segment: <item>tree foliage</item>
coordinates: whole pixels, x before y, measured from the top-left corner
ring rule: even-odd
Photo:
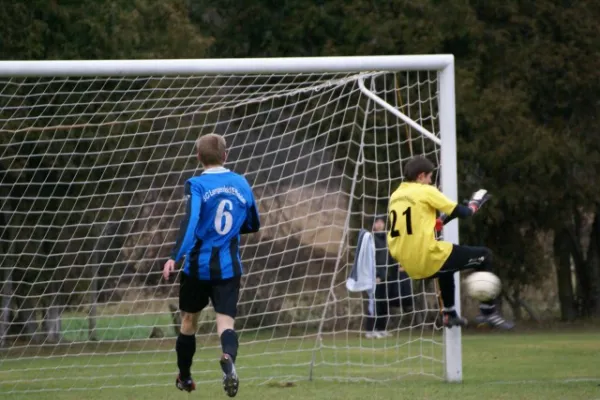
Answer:
[[[54,0],[5,0],[0,17],[0,57],[6,59],[85,59],[314,56],[453,53],[456,61],[458,152],[461,199],[479,187],[490,189],[495,198],[474,221],[461,224],[462,241],[474,244],[486,244],[496,251],[499,272],[511,285],[511,295],[518,297],[524,285],[535,285],[545,276],[554,259],[560,278],[561,302],[573,304],[579,314],[600,313],[600,246],[597,239],[599,193],[594,174],[600,167],[600,143],[597,139],[600,83],[600,39],[597,22],[600,18],[600,3],[544,0],[535,1],[511,0],[500,2],[477,0],[442,1],[304,0],[254,0],[249,2],[198,0],[84,0],[77,2]],[[31,146],[13,150],[11,157],[43,165],[47,147]],[[18,178],[41,183],[39,189],[53,193],[74,188],[45,188],[42,183],[57,181],[43,175]],[[572,260],[577,264],[575,289],[563,281]],[[90,160],[73,158],[67,161],[76,166],[90,166]],[[375,165],[365,167],[367,177],[379,176]],[[15,178],[4,177],[3,183],[17,187]],[[548,235],[556,237],[553,247],[543,240]],[[124,128],[109,131],[116,135],[129,132]],[[9,143],[9,136],[3,136],[0,144]],[[85,179],[74,173],[74,182]],[[595,228],[585,231],[586,221]],[[84,129],[77,134],[93,135]],[[103,157],[119,157],[118,152]],[[141,87],[128,87],[132,93]]]
[[[118,228],[95,226],[93,222],[129,218],[125,213],[106,213],[97,218],[93,210],[99,207],[118,208],[126,196],[102,196],[110,185],[122,185],[123,192],[139,186],[140,182],[118,179],[112,182],[101,176],[108,174],[117,177],[133,173],[123,166],[111,170],[102,166],[126,161],[119,150],[140,144],[134,128],[119,123],[118,110],[105,108],[113,99],[104,96],[120,88],[122,101],[136,98],[144,104],[160,101],[139,93],[141,88],[158,84],[141,79],[137,84],[126,81],[62,80],[31,78],[9,81],[4,78],[0,84],[0,116],[3,122],[1,137],[0,184],[3,194],[0,208],[7,223],[2,225],[2,238],[11,242],[0,268],[1,281],[16,283],[4,285],[2,294],[13,298],[18,314],[13,317],[17,331],[43,341],[60,341],[60,313],[66,302],[74,302],[81,292],[89,290],[89,264],[101,264],[98,274],[106,277],[118,262],[117,256],[125,242]],[[178,0],[156,2],[150,0],[120,1],[21,1],[3,2],[0,18],[0,58],[9,60],[161,58],[202,57],[209,43],[189,20],[186,3]],[[45,337],[37,337],[35,309],[44,309],[43,329]],[[113,240],[103,248],[99,258],[97,248],[101,235],[113,235]],[[119,137],[111,151],[106,151],[103,137],[112,136]],[[80,116],[65,118],[67,104],[77,104],[70,112]],[[114,124],[98,128],[97,121],[107,122],[116,113]],[[160,167],[151,163],[143,165],[151,171]],[[129,211],[133,218],[141,213],[139,209]],[[120,282],[112,282],[108,287],[115,287]],[[140,159],[153,157],[150,152]],[[96,152],[97,157],[90,157],[89,152]],[[38,102],[46,102],[40,108]]]
[[[600,88],[600,38],[596,21],[600,16],[600,5],[593,2],[558,2],[550,0],[531,2],[512,0],[502,2],[472,1],[441,2],[433,0],[416,2],[401,1],[375,2],[368,0],[338,1],[316,1],[300,0],[281,2],[258,0],[240,12],[234,2],[223,2],[212,8],[209,1],[198,1],[191,16],[214,41],[209,54],[218,57],[304,56],[453,53],[456,60],[457,111],[460,193],[464,197],[481,185],[494,193],[494,200],[482,216],[461,225],[463,241],[488,245],[496,251],[501,276],[510,280],[517,296],[523,285],[536,285],[550,267],[546,242],[537,239],[543,233],[564,230],[575,232],[574,213],[594,214],[600,194],[595,183],[595,173],[600,165],[597,120],[599,105],[597,94]],[[580,276],[578,287],[588,306],[600,304],[600,290],[591,288],[586,296],[586,278]],[[597,276],[598,262],[591,262],[587,276]]]
[[[108,1],[84,0],[75,2],[62,0],[17,0],[15,1],[3,1],[3,12],[0,18],[0,54],[2,59],[10,60],[81,59],[189,58],[202,57],[210,41],[200,35],[197,27],[189,21],[187,7],[184,0],[153,1],[149,0],[112,0]]]

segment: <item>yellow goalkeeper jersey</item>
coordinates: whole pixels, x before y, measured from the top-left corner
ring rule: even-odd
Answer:
[[[392,256],[405,270],[412,279],[421,279],[429,277],[438,272],[452,251],[452,243],[436,240],[435,233],[436,209],[449,215],[458,204],[449,199],[434,186],[413,182],[404,182],[395,190],[390,199],[388,209],[389,216],[388,221],[390,225],[387,238],[389,251]]]

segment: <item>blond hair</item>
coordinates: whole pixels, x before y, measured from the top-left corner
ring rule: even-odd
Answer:
[[[198,158],[203,165],[209,166],[224,165],[226,154],[226,142],[224,138],[217,134],[207,134],[199,138],[196,143]]]

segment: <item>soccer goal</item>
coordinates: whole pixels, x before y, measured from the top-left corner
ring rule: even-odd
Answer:
[[[437,182],[449,197],[457,200],[455,124],[454,64],[452,55],[194,60],[0,61],[0,182],[1,230],[0,391],[4,393],[59,390],[87,390],[126,386],[172,385],[176,370],[174,344],[179,325],[176,284],[161,281],[161,268],[170,253],[183,211],[183,182],[200,171],[193,147],[199,135],[212,132],[224,135],[230,148],[227,167],[245,175],[254,188],[261,212],[262,231],[243,240],[242,260],[245,270],[237,323],[241,344],[237,370],[245,385],[313,379],[391,381],[425,376],[454,382],[462,379],[460,329],[443,330],[434,281],[409,281],[390,308],[385,337],[365,338],[365,296],[345,289],[360,228],[370,229],[375,215],[386,214],[388,197],[401,181],[403,164],[412,155],[425,154],[438,165]],[[212,309],[203,312],[192,374],[199,383],[218,381],[221,377],[216,360],[220,353]],[[458,225],[454,221],[443,229],[446,240],[458,242]]]

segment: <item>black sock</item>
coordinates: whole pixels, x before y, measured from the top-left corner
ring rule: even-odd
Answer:
[[[496,301],[492,300],[491,301],[481,302],[479,307],[482,315],[489,315],[493,314],[496,310],[495,302]]]
[[[177,338],[176,344],[177,362],[180,373],[180,379],[183,380],[189,379],[191,376],[190,370],[196,349],[196,340],[195,335],[184,335],[181,332]]]
[[[454,310],[455,302],[455,288],[454,277],[452,273],[444,273],[439,275],[438,280],[439,285],[443,304],[444,308],[444,313],[451,315],[456,316],[456,311]]]
[[[228,329],[223,331],[220,337],[222,348],[223,353],[228,354],[231,358],[234,363],[235,363],[237,357],[238,345],[239,347],[237,334],[233,329]]]
[[[458,315],[455,309],[454,308],[448,309],[449,308],[444,308],[443,310],[443,314],[453,317],[457,317]]]

